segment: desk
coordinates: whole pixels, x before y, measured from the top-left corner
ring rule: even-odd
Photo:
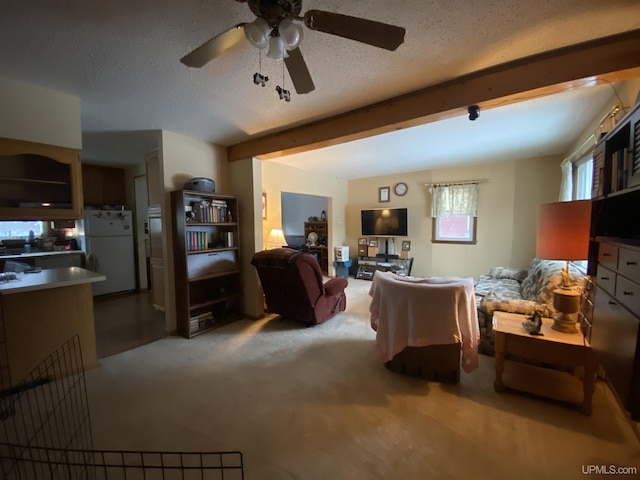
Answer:
[[[588,342],[581,333],[563,333],[552,329],[553,319],[543,318],[542,336],[533,336],[528,334],[521,324],[528,316],[503,312],[495,312],[493,318],[493,331],[495,335],[495,367],[496,375],[494,386],[495,392],[502,392],[509,388],[553,399],[577,404],[580,411],[589,416],[592,411],[592,396],[594,392],[597,362]],[[583,380],[566,371],[564,367],[568,369],[580,366],[585,368]]]

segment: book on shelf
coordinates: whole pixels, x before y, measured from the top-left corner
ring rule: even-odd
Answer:
[[[190,317],[189,322],[189,329],[190,333],[196,332],[213,324],[215,320],[213,316],[212,312],[205,312],[205,313]]]
[[[195,216],[195,222],[204,223],[222,223],[228,221],[228,208],[226,200],[208,199],[210,200],[204,200],[197,202],[193,202],[191,206]]]
[[[207,231],[190,231],[186,233],[186,247],[187,251],[192,251],[205,250],[208,248],[207,235]]]

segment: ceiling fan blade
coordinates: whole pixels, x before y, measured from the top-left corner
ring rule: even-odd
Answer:
[[[405,28],[391,25],[379,22],[346,15],[323,11],[315,10],[308,10],[303,18],[305,25],[312,30],[328,33],[392,51],[397,49],[404,41],[405,32]]]
[[[241,23],[214,37],[183,57],[180,61],[184,64],[190,67],[200,68],[213,59],[219,56],[244,39],[245,36],[243,27],[246,23]]]
[[[305,94],[313,91],[315,87],[305,61],[299,48],[296,48],[288,52],[289,56],[284,59],[288,71],[297,93],[300,94]]]

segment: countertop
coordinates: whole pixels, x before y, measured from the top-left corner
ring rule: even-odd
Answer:
[[[16,280],[0,281],[0,295],[4,295],[62,287],[97,282],[106,280],[106,276],[78,267],[67,267],[63,268],[44,269],[36,273],[18,273]]]
[[[58,255],[62,255],[77,254],[81,255],[85,253],[81,250],[64,250],[60,251],[40,251],[27,253],[5,254],[0,255],[0,260],[5,259],[14,259],[36,257],[49,256]]]

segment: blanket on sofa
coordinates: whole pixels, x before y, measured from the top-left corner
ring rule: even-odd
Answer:
[[[370,305],[371,325],[376,332],[376,349],[379,356],[384,362],[389,361],[408,346],[417,347],[441,344],[461,343],[462,355],[462,368],[468,373],[478,368],[478,353],[479,331],[473,278],[445,277],[418,278],[414,277],[402,277],[389,272],[377,271],[374,276],[369,294],[372,298]]]
[[[553,307],[553,291],[560,286],[562,279],[562,270],[567,262],[534,258],[529,264],[527,269],[520,269],[505,267],[495,267],[491,268],[488,275],[480,275],[475,290],[481,337],[479,351],[484,354],[493,355],[494,351],[492,328],[492,319],[494,311],[499,311],[529,315],[536,311],[545,317],[552,317],[557,313]],[[584,280],[584,273],[576,265],[572,264],[569,273],[571,282],[580,288]]]

